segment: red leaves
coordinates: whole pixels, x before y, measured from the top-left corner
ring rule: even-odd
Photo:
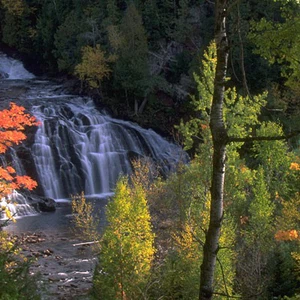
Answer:
[[[27,137],[24,133],[26,126],[31,126],[38,125],[38,123],[34,117],[26,113],[24,107],[16,105],[15,103],[10,103],[10,108],[0,111],[0,153],[5,153],[8,148],[14,145],[16,145],[23,141]],[[26,188],[30,190],[34,189],[37,185],[36,181],[32,180],[29,176],[18,176],[15,170],[11,166],[5,167],[7,168],[0,167],[0,197],[6,196],[7,194],[11,193],[13,189]]]

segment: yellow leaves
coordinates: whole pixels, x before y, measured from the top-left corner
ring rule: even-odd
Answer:
[[[87,202],[83,192],[80,194],[82,195],[72,196],[72,204],[73,222],[80,236],[84,239],[90,239],[91,241],[95,241],[99,240],[98,226],[99,222],[98,216],[94,212],[94,207],[92,203]]]
[[[86,81],[90,87],[95,88],[99,88],[102,80],[109,77],[111,72],[109,65],[109,63],[115,59],[114,56],[105,57],[105,53],[101,50],[100,45],[97,44],[96,47],[86,46],[82,48],[82,62],[75,67],[75,75],[79,77],[82,81]]]
[[[290,165],[290,170],[293,170],[300,171],[300,164],[295,162],[292,162]]]
[[[8,207],[5,207],[4,210],[5,213],[7,218],[15,223],[16,221]]]
[[[136,181],[131,187],[128,182],[128,178],[121,178],[117,184],[114,197],[107,206],[106,212],[109,225],[107,226],[101,242],[101,249],[100,258],[102,271],[111,274],[104,280],[112,280],[113,288],[116,289],[116,284],[122,280],[123,287],[126,292],[130,292],[130,286],[135,285],[144,280],[149,274],[155,251],[154,246],[154,235],[151,228],[150,217],[143,188]],[[102,274],[99,274],[99,283],[102,279]],[[121,280],[119,274],[123,274]]]

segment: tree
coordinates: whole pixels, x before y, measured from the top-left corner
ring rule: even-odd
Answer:
[[[148,52],[147,37],[143,26],[142,19],[133,2],[131,2],[127,9],[120,26],[120,35],[122,38],[120,45],[120,47],[117,52],[118,58],[115,68],[115,79],[125,91],[127,103],[129,101],[129,97],[134,99],[135,113],[137,113],[139,104],[138,102],[140,98],[146,98],[147,93],[149,74],[147,58]]]
[[[66,17],[64,21],[58,28],[55,34],[55,38],[54,43],[55,47],[54,54],[57,59],[57,62],[59,70],[73,73],[75,65],[79,63],[80,59],[80,51],[81,47],[85,44],[82,33],[86,32],[87,24],[83,21],[82,16],[79,16],[73,9]]]
[[[72,199],[72,206],[73,222],[75,226],[76,232],[80,238],[84,239],[88,239],[96,244],[96,249],[98,245],[97,243],[100,237],[99,228],[99,220],[98,215],[95,215],[94,212],[95,209],[93,204],[87,202],[84,194],[82,191],[81,195],[76,195],[71,197]]]
[[[101,241],[101,249],[99,257],[99,264],[95,273],[94,280],[94,292],[97,298],[108,300],[121,299],[139,299],[144,298],[145,287],[150,274],[151,264],[154,258],[155,250],[153,246],[154,242],[154,235],[151,228],[150,217],[145,196],[145,192],[140,184],[135,183],[132,187],[129,186],[127,178],[121,178],[117,184],[114,197],[107,206],[106,213],[108,224]]]
[[[100,88],[102,80],[109,77],[111,70],[108,63],[115,59],[112,55],[106,59],[105,54],[101,49],[98,43],[94,48],[90,46],[86,46],[82,48],[82,62],[75,67],[75,73],[82,81],[86,81],[91,88]]]
[[[286,85],[295,90],[299,93],[300,68],[299,69],[300,50],[299,46],[300,42],[300,19],[299,14],[300,8],[299,1],[295,0],[284,0],[278,1],[282,4],[281,13],[281,17],[271,20],[267,20],[266,18],[262,18],[259,22],[252,22],[252,32],[250,36],[256,47],[256,52],[265,58],[272,64],[277,63],[281,64],[282,75],[286,80]]]
[[[6,223],[0,225],[0,299],[27,299],[38,300],[40,297],[37,292],[37,286],[34,278],[29,273],[29,264],[26,258],[20,255],[20,249],[17,247],[16,240],[8,235],[5,231],[1,230]],[[4,154],[9,148],[22,142],[26,137],[24,132],[28,126],[38,125],[35,118],[26,113],[24,108],[13,103],[10,103],[10,108],[0,111],[0,154]],[[10,166],[0,166],[0,201],[9,194],[11,194],[13,189],[26,188],[31,190],[37,186],[37,183],[28,176],[21,176],[17,175],[15,170]],[[6,206],[1,206],[9,220],[14,220],[9,210]]]
[[[7,0],[2,0],[0,1],[4,8],[10,13],[14,15],[22,15],[22,14],[24,10],[24,4],[23,0],[17,0],[13,1]]]
[[[228,44],[226,28],[226,21],[230,7],[231,1],[223,0],[215,2],[215,40],[217,52],[216,57],[216,68],[214,76],[213,93],[211,106],[209,110],[209,125],[212,137],[213,154],[212,163],[211,196],[210,217],[208,229],[206,233],[203,249],[203,259],[201,267],[199,299],[212,299],[214,292],[214,275],[217,258],[221,230],[224,213],[224,193],[225,171],[226,151],[228,146],[232,143],[262,141],[282,140],[298,133],[297,131],[288,136],[281,135],[273,136],[254,136],[247,131],[237,133],[233,124],[232,128],[226,125],[226,121],[224,103],[227,91],[225,91],[229,47]],[[241,121],[239,114],[235,114],[236,121]],[[239,105],[239,99],[233,103]],[[246,128],[251,128],[249,123]]]
[[[38,125],[35,118],[26,113],[24,108],[15,104],[16,103],[10,103],[10,109],[5,109],[0,112],[0,154],[4,154],[8,149],[8,148],[18,144],[27,138],[24,132],[27,126],[31,126]],[[32,180],[29,176],[23,175],[24,176],[17,175],[15,169],[10,166],[5,167],[1,165],[0,170],[0,198],[6,197],[9,194],[15,189],[26,188],[30,190],[34,189],[37,185],[36,181]],[[5,210],[8,217],[11,217],[10,213],[8,209],[4,207]]]
[[[213,164],[211,188],[211,199],[209,227],[207,232],[203,249],[203,259],[201,267],[199,299],[211,299],[213,295],[213,289],[214,273],[219,245],[219,241],[223,216],[223,204],[224,186],[225,172],[226,146],[228,142],[228,136],[223,117],[223,103],[224,99],[228,54],[228,44],[226,30],[226,20],[228,0],[220,0],[215,2],[215,39],[217,51],[217,62],[214,80],[214,87],[210,118],[210,126],[213,143]]]

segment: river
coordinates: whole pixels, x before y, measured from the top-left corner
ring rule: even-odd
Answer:
[[[113,118],[105,112],[98,109],[91,98],[71,94],[64,86],[46,78],[38,78],[26,70],[21,62],[0,53],[0,73],[3,77],[0,81],[0,108],[7,107],[10,101],[22,105],[39,120],[40,124],[35,132],[30,134],[29,141],[11,151],[10,155],[13,167],[22,175],[27,174],[34,178],[38,183],[37,193],[41,196],[53,199],[57,202],[58,208],[56,212],[39,214],[34,213],[31,208],[25,209],[26,203],[20,203],[21,210],[16,209],[16,215],[20,220],[14,225],[9,226],[10,230],[18,231],[37,230],[50,230],[50,228],[69,228],[69,222],[70,208],[67,204],[71,195],[79,194],[83,191],[88,198],[97,199],[96,207],[100,209],[104,206],[107,196],[112,195],[116,181],[122,175],[130,174],[132,170],[132,159],[139,159],[146,160],[157,166],[161,172],[165,174],[175,169],[177,164],[181,160],[187,160],[186,155],[179,146],[163,138],[152,130],[143,128],[134,123]]]

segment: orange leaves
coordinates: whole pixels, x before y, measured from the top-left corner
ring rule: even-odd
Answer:
[[[19,188],[21,187],[26,188],[29,190],[31,190],[37,187],[37,182],[33,180],[28,176],[24,175],[25,176],[16,176],[16,183]]]
[[[11,167],[9,165],[6,169],[2,167],[0,167],[0,196],[5,196],[10,193],[11,193],[13,189],[24,188],[31,190],[35,188],[37,186],[37,182],[33,180],[28,176],[24,175],[25,176],[17,176],[15,170]]]
[[[36,119],[25,112],[25,108],[21,106],[16,105],[15,103],[11,102],[10,105],[10,109],[5,109],[1,111],[0,112],[0,127],[7,130],[8,129],[23,130],[26,125],[28,126],[37,125]]]
[[[29,115],[30,114],[25,113],[25,108],[17,105],[14,103],[10,103],[10,109],[5,109],[0,112],[0,153],[4,153],[7,149],[9,147],[13,146],[14,144],[18,144],[26,138],[26,136],[23,131],[25,130],[26,126],[38,125],[38,123],[34,117]]]
[[[27,126],[39,125],[34,117],[26,113],[24,107],[16,105],[15,103],[10,103],[10,108],[0,111],[0,154],[5,152],[10,146],[16,145],[23,141],[26,137],[24,131]],[[10,166],[5,168],[0,166],[0,197],[6,196],[7,194],[11,193],[13,189],[26,188],[30,190],[34,189],[37,185],[36,181],[32,180],[29,176],[18,176],[15,170]]]
[[[299,239],[299,235],[297,230],[293,229],[291,230],[281,230],[277,231],[275,235],[275,239],[278,241],[292,241],[297,240]]]
[[[293,162],[292,164],[291,162],[290,169],[291,170],[293,170],[300,171],[300,164],[295,162]]]

